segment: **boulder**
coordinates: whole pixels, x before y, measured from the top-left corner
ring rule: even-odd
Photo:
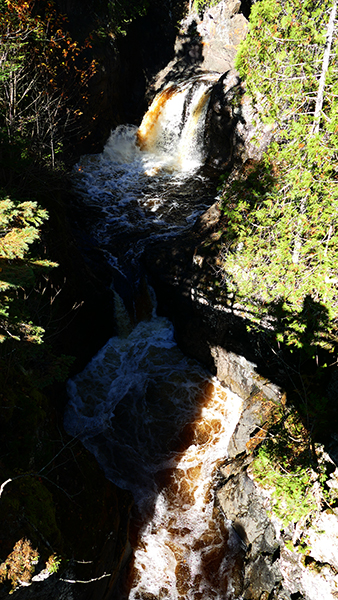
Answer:
[[[241,8],[241,4],[240,0],[223,0],[218,4],[210,8],[204,13],[203,18],[197,25],[197,30],[203,39],[203,69],[223,73],[233,68],[238,47],[241,41],[246,37],[249,27],[248,22],[244,15],[239,12]]]
[[[193,9],[181,22],[181,26],[174,45],[174,56],[165,68],[157,74],[150,86],[150,96],[152,96],[169,82],[208,72],[213,72],[221,76],[234,68],[235,58],[239,44],[246,37],[249,27],[248,22],[244,15],[240,12],[242,3],[238,0],[222,0],[221,2],[205,11],[202,17]]]

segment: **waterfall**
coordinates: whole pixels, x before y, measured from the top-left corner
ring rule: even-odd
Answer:
[[[218,79],[210,77],[208,79],[196,77],[196,81],[183,84],[171,84],[166,87],[157,95],[150,108],[144,117],[137,133],[138,146],[152,157],[157,156],[158,163],[152,170],[148,169],[147,173],[153,175],[159,167],[182,173],[191,173],[202,165],[204,156],[203,145],[204,124],[211,90],[211,83]]]
[[[167,237],[190,227],[192,222],[211,205],[214,198],[214,190],[201,170],[204,158],[204,127],[210,92],[216,77],[212,76],[196,77],[190,83],[169,85],[157,95],[145,116],[139,128],[132,125],[121,125],[112,132],[102,154],[83,156],[74,171],[74,184],[82,198],[84,204],[101,212],[102,219],[88,226],[101,247],[109,247],[109,252],[119,233],[125,244],[127,231],[130,235],[136,233],[137,237]]]
[[[133,561],[121,584],[117,599],[140,600],[144,599],[192,600],[233,598],[231,579],[240,547],[235,534],[216,513],[211,486],[217,467],[226,456],[227,444],[241,413],[241,399],[223,387],[195,361],[184,356],[175,343],[173,326],[167,319],[157,316],[154,302],[153,312],[132,328],[122,302],[115,292],[116,313],[119,317],[119,335],[111,338],[81,373],[68,382],[69,403],[65,415],[65,426],[71,435],[77,436],[96,457],[108,478],[119,486],[132,492],[137,508],[133,524]],[[198,171],[203,162],[203,129],[209,94],[213,81],[212,75],[209,79],[196,78],[190,83],[169,85],[155,99],[140,127],[122,126],[113,131],[102,155],[83,157],[75,170],[75,185],[85,205],[99,209],[89,224],[90,231],[114,268],[122,273],[125,265],[134,262],[148,240],[171,235],[189,227],[199,213],[211,204],[210,184]]]

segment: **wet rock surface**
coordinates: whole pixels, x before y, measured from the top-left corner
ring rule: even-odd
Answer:
[[[157,293],[159,310],[171,318],[175,325],[177,342],[187,354],[199,359],[226,385],[244,399],[243,412],[229,444],[228,459],[220,471],[222,479],[218,486],[217,501],[242,541],[245,552],[242,574],[236,583],[236,588],[245,600],[331,600],[336,597],[337,575],[335,552],[337,541],[337,519],[336,508],[328,514],[318,503],[318,514],[313,523],[293,523],[290,529],[285,529],[280,521],[272,516],[270,497],[254,480],[250,467],[253,457],[253,452],[279,417],[279,409],[285,403],[284,387],[288,379],[282,366],[265,343],[247,330],[245,316],[228,304],[214,284],[216,262],[218,231],[222,226],[222,215],[216,203],[199,220],[189,235],[164,243],[153,244],[146,249],[144,256],[146,268]],[[324,463],[337,455],[333,437],[329,454],[323,456]],[[327,487],[337,486],[335,465],[332,460],[332,474]],[[336,388],[333,380],[331,387]]]
[[[177,341],[185,353],[197,359],[209,368],[225,385],[245,399],[255,391],[263,389],[269,399],[281,397],[281,388],[286,375],[268,346],[246,328],[246,319],[228,303],[224,289],[215,286],[217,267],[217,255],[211,249],[213,243],[217,246],[217,231],[223,227],[220,212],[216,203],[201,219],[190,233],[167,242],[149,244],[144,253],[143,260],[150,282],[155,288],[158,300],[159,312],[172,319],[175,326]]]

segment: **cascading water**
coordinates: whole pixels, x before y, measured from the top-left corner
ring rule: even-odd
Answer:
[[[152,174],[157,172],[159,168],[164,168],[172,172],[190,173],[195,171],[203,163],[203,145],[204,123],[209,98],[210,80],[197,78],[195,82],[190,82],[183,85],[171,85],[158,94],[144,118],[137,132],[137,138],[140,148],[147,152],[151,163],[156,156],[156,165],[146,171],[147,174]]]
[[[118,599],[135,599],[201,600],[234,598],[231,579],[240,547],[236,536],[215,513],[211,484],[217,465],[224,459],[228,442],[240,415],[241,399],[224,388],[195,361],[184,357],[175,343],[173,327],[167,319],[156,316],[155,309],[132,329],[122,302],[116,297],[116,307],[120,315],[121,335],[111,338],[83,372],[69,382],[69,402],[65,417],[66,430],[81,439],[86,447],[94,453],[109,479],[133,493],[138,512],[135,520],[133,564],[116,594]],[[115,238],[127,237],[123,261],[134,259],[147,240],[184,230],[205,207],[205,199],[195,194],[189,197],[190,182],[205,182],[197,172],[203,161],[203,127],[209,91],[214,79],[199,78],[189,84],[168,86],[155,100],[138,130],[130,126],[119,127],[112,135],[102,155],[83,158],[77,168],[76,185],[86,203],[101,210],[91,231],[103,249],[110,252]],[[121,257],[108,255],[110,263],[121,270]]]
[[[188,84],[173,84],[164,89],[155,99],[140,126],[122,125],[112,132],[102,154],[85,156],[77,166],[74,175],[74,184],[86,205],[101,212],[90,231],[101,247],[109,247],[110,253],[115,243],[119,246],[122,240],[124,255],[128,250],[126,243],[127,237],[132,243],[131,255],[135,256],[135,237],[143,249],[142,238],[167,237],[191,226],[197,216],[207,209],[213,201],[214,195],[209,182],[200,172],[204,157],[203,137],[205,119],[211,87],[215,81],[215,76],[197,78]]]

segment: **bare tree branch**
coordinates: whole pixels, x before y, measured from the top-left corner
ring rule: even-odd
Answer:
[[[12,480],[10,477],[9,479],[2,483],[2,484],[0,488],[0,497],[1,497],[3,492],[6,485],[12,481]]]
[[[88,580],[73,580],[60,578],[60,582],[61,581],[69,583],[74,584],[78,583],[85,584],[97,581],[107,577],[111,577],[113,575],[111,574],[107,574],[105,573],[99,577],[90,579]]]

